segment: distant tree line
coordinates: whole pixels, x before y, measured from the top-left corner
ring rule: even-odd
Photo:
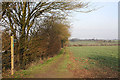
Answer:
[[[96,41],[109,42],[116,42],[118,40],[111,40],[99,39],[84,39],[72,38],[74,39],[69,39],[69,41],[74,41],[72,42],[79,41]]]

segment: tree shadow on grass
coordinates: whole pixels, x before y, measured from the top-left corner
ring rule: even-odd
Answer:
[[[97,55],[92,55],[88,57],[90,58],[89,59],[95,60],[97,62],[96,66],[103,68],[106,67],[110,68],[111,70],[118,71],[120,72],[120,70],[118,66],[118,62],[120,62],[120,58],[118,61],[118,58],[111,56]]]

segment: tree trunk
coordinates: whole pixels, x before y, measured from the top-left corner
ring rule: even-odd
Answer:
[[[19,40],[19,58],[20,64],[20,68],[24,69],[25,67],[25,59],[24,61],[25,55],[24,56],[25,48],[25,36],[26,35],[22,34]]]
[[[61,48],[63,48],[63,40],[61,40]]]

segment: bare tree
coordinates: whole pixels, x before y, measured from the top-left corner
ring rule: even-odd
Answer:
[[[67,14],[68,11],[74,10],[80,8],[84,8],[88,6],[88,3],[84,3],[79,1],[80,2],[50,2],[49,0],[46,2],[45,2],[41,0],[41,1],[37,3],[38,2],[2,2],[2,10],[0,11],[2,15],[2,19],[0,19],[1,21],[1,26],[5,26],[4,27],[9,29],[12,35],[13,33],[16,39],[17,39],[18,49],[18,59],[20,63],[20,65],[23,65],[25,61],[24,60],[25,52],[28,48],[28,46],[29,36],[30,36],[33,30],[34,32],[37,28],[35,23],[37,22],[41,22],[41,19],[45,19],[43,18],[50,16],[54,14],[55,16],[59,16],[60,19],[65,18]]]

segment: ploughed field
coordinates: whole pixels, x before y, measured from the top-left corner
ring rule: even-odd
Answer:
[[[72,64],[69,65],[73,68],[72,71],[76,73],[76,77],[77,76],[85,78],[95,77],[100,78],[98,77],[103,78],[114,77],[118,77],[118,61],[119,61],[118,58],[118,46],[82,46],[80,47],[68,47],[71,53],[71,57],[72,55],[71,60],[72,60],[74,64],[70,65]]]

